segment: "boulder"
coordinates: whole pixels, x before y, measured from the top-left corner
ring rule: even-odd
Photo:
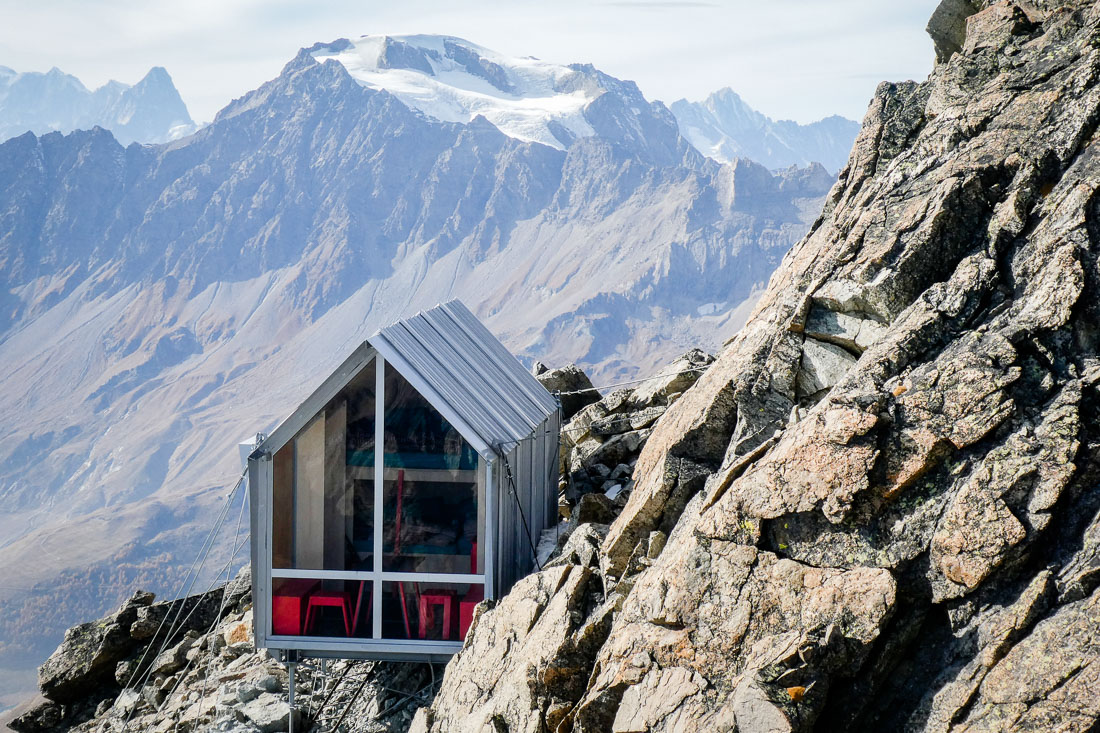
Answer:
[[[659,375],[639,384],[629,395],[629,404],[636,409],[655,406],[667,406],[671,395],[683,393],[700,378],[710,364],[714,362],[714,357],[699,349],[692,349],[659,371]]]
[[[858,315],[836,312],[817,305],[811,311],[803,332],[807,336],[839,346],[854,354],[860,354],[879,340],[884,334],[886,330],[885,326],[871,318]]]
[[[263,693],[240,706],[239,711],[241,716],[263,733],[276,733],[289,730],[292,711],[285,696]],[[299,726],[300,712],[296,708],[293,712],[295,727]]]
[[[187,663],[187,655],[198,636],[194,632],[190,632],[176,644],[166,649],[155,658],[151,665],[152,675],[169,675],[183,668]]]
[[[572,513],[573,520],[578,524],[592,523],[603,524],[609,524],[615,517],[618,512],[614,502],[603,493],[595,492],[583,495]]]
[[[154,604],[138,609],[135,621],[131,629],[131,635],[136,639],[144,641],[153,638],[156,633],[158,641],[175,626],[174,635],[181,635],[188,631],[203,631],[210,627],[223,605],[223,589],[216,589],[209,592],[181,599]],[[246,569],[228,584],[225,610],[234,607],[250,596],[252,584]]]
[[[614,435],[594,449],[586,458],[585,463],[590,464],[596,463],[608,466],[613,466],[627,461],[636,455],[651,433],[650,429],[642,429]]]
[[[542,372],[534,376],[550,393],[561,393],[561,400],[563,420],[568,420],[584,407],[600,400],[600,394],[593,386],[592,382],[582,369],[574,364]]]
[[[130,628],[136,619],[139,609],[144,609],[152,600],[152,594],[139,591],[111,615],[93,622],[81,624],[68,629],[61,644],[38,670],[39,687],[44,695],[53,701],[65,703],[79,700],[101,685],[113,685],[117,663],[128,656],[135,647],[135,642],[130,633]]]
[[[799,394],[807,397],[811,397],[837,384],[847,373],[856,360],[852,354],[837,345],[807,337],[804,343],[797,384]]]
[[[979,8],[973,0],[942,0],[934,11],[927,25],[926,29],[934,44],[937,64],[945,62],[955,53],[960,52],[966,40],[967,28],[967,18],[977,12]]]
[[[576,445],[582,442],[591,435],[591,426],[607,416],[608,412],[602,401],[589,404],[582,408],[563,426],[562,437],[563,446]]]
[[[33,699],[19,706],[14,712],[12,719],[7,724],[13,730],[28,733],[37,733],[41,731],[52,731],[60,726],[65,716],[65,710],[61,704],[38,695]]]

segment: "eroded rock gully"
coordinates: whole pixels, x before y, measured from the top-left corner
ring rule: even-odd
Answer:
[[[1095,144],[1100,106],[1100,4],[946,0],[929,23],[939,59],[927,82],[880,85],[849,160],[811,233],[786,257],[751,319],[702,378],[659,417],[634,467],[631,498],[586,562],[561,562],[528,578],[496,606],[483,611],[430,708],[419,712],[414,731],[523,731],[1094,730],[1100,718],[1100,526],[1098,382],[1100,378],[1100,151]]]

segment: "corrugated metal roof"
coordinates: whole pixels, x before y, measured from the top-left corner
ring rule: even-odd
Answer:
[[[368,339],[369,343],[431,401],[473,446],[487,458],[500,447],[507,448],[525,438],[557,410],[556,401],[547,391],[460,301],[454,300],[384,328]]]

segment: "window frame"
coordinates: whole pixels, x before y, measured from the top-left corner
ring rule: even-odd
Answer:
[[[253,519],[253,527],[263,527],[259,552],[262,556],[265,577],[257,585],[263,611],[255,614],[256,625],[264,631],[263,643],[267,648],[304,650],[352,656],[394,654],[396,659],[414,655],[445,658],[460,650],[464,641],[406,639],[382,637],[382,582],[415,582],[481,585],[485,598],[493,598],[493,553],[495,500],[493,463],[477,452],[480,499],[485,502],[485,518],[479,543],[484,543],[482,573],[428,573],[383,571],[383,552],[373,552],[371,571],[351,571],[275,568],[273,555],[274,517],[273,452],[268,452],[258,463],[255,478],[261,488],[259,506]],[[274,578],[366,581],[371,583],[371,637],[357,638],[273,634],[272,582]],[[374,349],[348,377],[345,384],[373,362],[375,366],[375,435],[376,457],[374,468],[374,547],[381,550],[383,530],[384,459],[378,460],[382,455],[386,399],[385,376],[387,360]],[[410,378],[390,363],[433,407],[435,402],[419,382]],[[288,441],[294,439],[300,429],[315,419],[318,409],[325,409],[326,399],[291,435]]]

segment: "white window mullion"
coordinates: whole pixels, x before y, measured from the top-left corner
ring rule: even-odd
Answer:
[[[407,572],[382,572],[382,579],[387,582],[426,583],[432,583],[476,585],[483,585],[485,581],[485,576],[481,574],[424,573],[420,572],[413,573]]]
[[[496,524],[497,503],[496,498],[496,480],[493,469],[493,463],[479,457],[479,461],[484,467],[483,476],[486,507],[486,519],[484,524],[485,538],[478,538],[485,548],[479,547],[479,553],[483,558],[483,570],[486,581],[484,591],[486,599],[495,599],[495,582]]]
[[[272,569],[271,573],[272,577],[281,578],[320,580],[350,580],[354,581],[361,580],[373,580],[375,573],[365,571],[344,571],[309,569]]]
[[[374,482],[374,542],[372,584],[372,636],[376,639],[382,639],[382,587],[381,580],[383,561],[383,516],[384,442],[385,387],[385,361],[379,353],[376,357],[375,416]]]

